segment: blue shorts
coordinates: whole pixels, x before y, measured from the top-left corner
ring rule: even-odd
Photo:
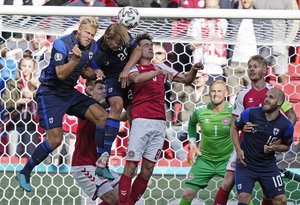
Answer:
[[[243,192],[251,194],[254,187],[256,181],[258,181],[262,188],[267,198],[273,198],[279,195],[281,195],[285,193],[284,188],[284,183],[281,177],[280,171],[275,167],[275,168],[269,171],[255,171],[246,167],[237,166],[236,168],[235,175],[235,179],[236,189],[238,193],[238,194]]]
[[[39,120],[41,127],[46,130],[57,127],[62,127],[62,122],[64,114],[74,115],[79,118],[84,119],[87,111],[90,105],[97,103],[97,101],[85,95],[74,89],[68,96],[60,96],[53,94],[45,94],[47,95],[39,94],[37,96],[38,112]]]
[[[123,98],[124,105],[125,109],[131,102],[132,96],[131,90],[127,87],[123,89],[121,88],[121,84],[122,83],[118,82],[118,79],[112,78],[105,78],[106,97],[107,102],[110,97],[119,96]]]

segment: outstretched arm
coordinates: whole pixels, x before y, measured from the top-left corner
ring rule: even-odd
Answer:
[[[173,80],[177,82],[179,82],[185,84],[191,84],[195,78],[197,73],[199,70],[203,70],[204,68],[203,64],[200,62],[198,63],[196,63],[190,70],[190,71],[185,74],[179,73]]]
[[[168,80],[172,80],[173,76],[170,72],[163,70],[159,70],[148,72],[142,73],[134,72],[129,75],[129,78],[130,82],[137,83],[141,83],[146,82],[161,74],[163,74]]]

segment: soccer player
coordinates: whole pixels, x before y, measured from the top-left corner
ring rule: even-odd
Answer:
[[[117,196],[117,192],[113,188],[118,185],[119,179],[119,175],[114,175],[115,179],[111,183],[106,179],[98,177],[95,173],[96,168],[95,163],[97,159],[97,152],[94,135],[95,137],[96,128],[95,124],[88,120],[78,119],[78,126],[76,135],[76,139],[75,148],[72,160],[71,173],[74,178],[78,184],[89,197],[94,200],[98,197],[102,199],[101,205],[116,204],[118,203]],[[100,80],[95,81],[87,81],[85,90],[87,95],[98,101],[102,105],[104,101],[105,97],[105,87]]]
[[[130,204],[134,204],[142,196],[146,189],[149,180],[152,174],[155,165],[161,153],[166,133],[166,120],[164,103],[165,99],[164,78],[187,84],[192,83],[199,69],[203,69],[203,65],[200,63],[195,64],[188,73],[184,74],[178,73],[173,69],[163,64],[150,64],[154,56],[152,38],[147,34],[141,34],[136,37],[137,42],[142,50],[142,55],[138,65],[134,67],[130,70],[129,79],[131,82],[131,86],[133,97],[131,110],[133,119],[128,142],[125,167],[119,183],[119,205]],[[142,164],[141,171],[136,178],[131,186],[132,179],[135,174],[137,166],[142,158]]]
[[[211,102],[205,105],[198,107],[191,115],[188,126],[189,142],[190,142],[189,163],[193,165],[189,173],[188,178],[185,184],[186,185],[180,205],[190,205],[199,190],[206,187],[211,178],[218,176],[224,177],[228,160],[233,150],[233,146],[230,134],[232,115],[232,106],[225,101],[225,97],[227,96],[227,91],[225,82],[221,80],[217,80],[210,83],[209,94]],[[201,139],[200,150],[198,149],[196,144],[197,124],[201,126]],[[194,157],[194,153],[198,154],[197,160]]]
[[[294,126],[280,111],[281,106],[285,100],[285,95],[280,89],[272,88],[267,92],[263,107],[256,107],[247,109],[241,113],[240,117],[236,119],[232,126],[231,131],[232,137],[237,154],[237,161],[235,175],[236,187],[238,194],[238,205],[248,205],[251,199],[251,194],[256,181],[259,182],[267,198],[272,199],[272,203],[278,205],[283,205],[287,204],[287,199],[284,193],[284,183],[276,163],[275,152],[284,152],[288,151],[293,139]],[[239,131],[243,128],[246,123],[251,123],[253,126],[252,132],[245,132],[241,142],[239,138]],[[281,140],[281,145],[275,142]]]
[[[96,43],[93,39],[96,33],[98,26],[97,20],[90,17],[81,20],[78,30],[74,31],[70,34],[57,39],[54,43],[51,55],[49,66],[43,69],[39,79],[41,83],[37,92],[38,114],[41,126],[45,129],[48,139],[40,144],[35,150],[31,157],[22,170],[17,175],[17,180],[19,181],[20,187],[29,192],[31,191],[30,178],[30,174],[33,168],[39,164],[54,150],[60,145],[63,139],[62,120],[65,113],[76,116],[83,119],[88,119],[98,126],[104,127],[107,116],[106,111],[99,105],[97,101],[81,93],[74,88],[81,74],[84,78],[96,79],[96,73],[93,69],[97,68],[90,63],[96,48]]]
[[[111,152],[111,147],[118,133],[120,125],[120,116],[124,107],[123,98],[126,94],[125,88],[128,83],[128,75],[130,68],[134,66],[141,57],[141,50],[135,41],[128,32],[127,28],[122,23],[114,23],[109,26],[102,37],[97,42],[98,51],[94,58],[96,64],[103,71],[105,78],[106,94],[106,98],[110,106],[110,110],[105,127],[97,127],[96,132],[101,134],[103,139],[97,138],[97,140],[104,140],[104,148],[98,149],[98,156],[104,155],[102,158],[105,159],[100,166],[107,170],[108,157],[103,157],[105,156],[109,156]]]
[[[233,111],[233,117],[236,118],[241,114],[243,110],[252,107],[262,106],[263,105],[266,94],[270,88],[274,87],[273,86],[265,82],[265,77],[267,73],[267,60],[263,57],[259,55],[254,55],[249,59],[248,64],[248,70],[247,70],[251,83],[238,93],[235,103]],[[217,193],[215,198],[214,205],[226,205],[228,200],[229,194],[234,185],[234,175],[236,160],[236,155],[235,151],[234,151],[228,163],[227,168],[226,174],[223,181],[222,185],[219,189]],[[297,118],[295,112],[289,102],[285,101],[281,107],[281,111],[290,119],[293,124],[295,124]],[[263,205],[271,204],[266,198],[265,198],[263,198]],[[247,128],[248,124],[245,128],[251,130],[251,126]]]

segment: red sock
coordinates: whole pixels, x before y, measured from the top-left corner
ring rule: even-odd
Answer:
[[[272,200],[271,200],[264,198],[263,197],[262,204],[263,205],[273,205]]]
[[[221,188],[223,187],[220,187],[215,197],[214,204],[215,205],[226,205],[229,197],[229,193],[231,192],[228,192],[223,189]]]
[[[102,201],[99,205],[111,205],[109,203],[103,200]]]
[[[148,180],[145,179],[139,174],[135,180],[132,186],[132,190],[133,190],[130,195],[130,204],[135,204],[135,202],[137,202],[144,193],[146,189],[148,184]]]
[[[127,204],[131,189],[131,182],[132,178],[124,174],[122,174],[119,182],[119,196],[118,194],[119,200],[119,205]]]

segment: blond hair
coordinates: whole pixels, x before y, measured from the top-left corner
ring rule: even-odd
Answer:
[[[83,25],[90,24],[93,28],[98,29],[99,25],[97,19],[93,17],[83,17],[82,19],[81,17],[79,28]]]
[[[123,47],[129,45],[131,39],[128,33],[128,31],[126,27],[123,24],[119,23],[116,23],[109,25],[106,30],[104,34],[104,39],[108,45],[111,41],[120,41]]]
[[[209,92],[211,92],[211,89],[213,85],[220,84],[224,86],[226,92],[227,90],[226,83],[222,80],[216,80],[212,82],[211,83],[209,86]]]
[[[258,63],[262,65],[266,68],[268,68],[268,62],[267,61],[263,56],[259,55],[253,55],[255,56],[251,56],[247,64],[249,65],[249,63],[253,60],[258,62]]]

